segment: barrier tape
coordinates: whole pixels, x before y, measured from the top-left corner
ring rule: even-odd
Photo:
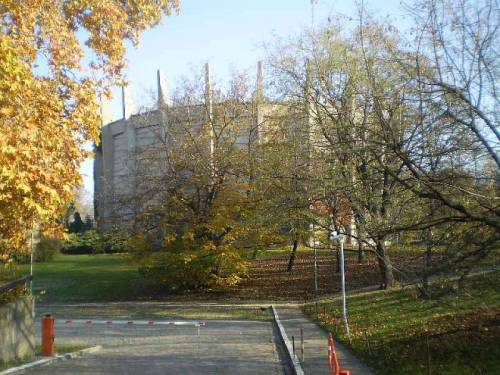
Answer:
[[[186,326],[205,326],[205,322],[199,321],[162,321],[140,320],[96,320],[74,319],[56,319],[55,322],[61,324],[77,324],[92,325],[96,324],[113,325],[163,325]]]

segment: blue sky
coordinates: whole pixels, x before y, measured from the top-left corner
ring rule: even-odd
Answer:
[[[143,34],[138,47],[129,46],[127,53],[128,66],[126,73],[135,102],[139,104],[145,104],[156,87],[156,69],[162,69],[171,90],[179,78],[208,61],[213,75],[224,79],[232,69],[255,69],[256,62],[264,56],[262,47],[263,42],[272,40],[275,35],[282,36],[298,34],[305,28],[311,26],[311,0],[181,0],[181,10],[179,14],[164,18],[161,24]],[[355,0],[318,0],[313,9],[315,24],[320,25],[332,14],[354,15],[356,11]],[[394,18],[400,18],[402,12],[399,0],[365,0],[370,9],[374,10],[382,16],[388,15]],[[92,167],[92,160],[88,159],[81,167],[85,190],[93,193]],[[116,90],[111,107],[114,120],[120,118],[120,98]]]

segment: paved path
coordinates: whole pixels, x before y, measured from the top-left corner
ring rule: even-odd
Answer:
[[[302,327],[304,334],[304,361],[300,361],[305,375],[329,374],[327,355],[327,333],[320,327],[306,318],[303,314],[300,309],[292,307],[277,307],[276,309],[290,341],[294,335],[295,339],[296,352],[300,359],[300,330]],[[342,369],[350,370],[352,375],[372,375],[373,373],[369,368],[360,361],[343,345],[336,343],[337,352]]]
[[[85,355],[76,359],[58,362],[31,370],[27,373],[52,375],[65,374],[237,374],[283,374],[285,370],[277,350],[277,337],[271,322],[243,321],[207,321],[207,326],[201,327],[199,338],[196,327],[182,326],[171,326],[83,325],[77,326],[63,325],[56,328],[56,342],[62,342],[66,345],[83,344],[90,346],[98,344],[103,347],[99,352]],[[37,332],[40,332],[39,322],[37,322]]]

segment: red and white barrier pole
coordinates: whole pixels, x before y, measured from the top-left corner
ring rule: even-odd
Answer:
[[[107,325],[149,325],[190,326],[197,326],[195,327],[205,326],[205,322],[201,321],[163,321],[141,320],[100,320],[72,319],[58,319],[54,322],[57,324],[66,324],[64,325],[72,324],[79,325],[77,324],[92,325],[100,324]]]

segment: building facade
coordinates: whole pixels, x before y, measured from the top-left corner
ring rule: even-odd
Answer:
[[[206,123],[220,117],[238,116],[239,126],[235,141],[239,148],[248,147],[251,143],[259,141],[263,133],[262,126],[272,117],[283,111],[283,105],[267,103],[263,101],[262,63],[258,62],[256,88],[251,102],[238,104],[232,107],[233,114],[226,103],[213,102],[209,65],[205,64],[204,102],[190,105],[171,103],[166,94],[166,84],[159,71],[157,73],[157,102],[156,107],[139,114],[131,114],[132,103],[127,88],[122,87],[122,118],[114,122],[103,123],[101,131],[101,144],[95,148],[94,172],[94,198],[95,216],[99,230],[106,231],[132,224],[135,218],[150,205],[161,200],[162,189],[145,189],[146,181],[153,183],[155,178],[159,179],[165,174],[168,167],[167,152],[176,147],[175,143],[179,138],[172,135],[184,131],[196,137]],[[213,144],[207,144],[207,158],[213,151]],[[103,119],[107,118],[104,107],[101,114]]]

